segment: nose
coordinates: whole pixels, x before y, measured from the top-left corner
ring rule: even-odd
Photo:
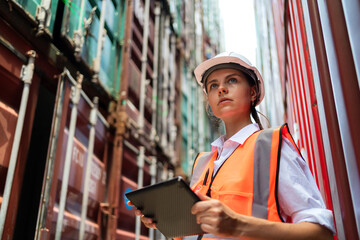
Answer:
[[[223,86],[219,86],[218,90],[218,94],[220,95],[223,94],[227,94],[228,93],[228,89],[227,88]]]

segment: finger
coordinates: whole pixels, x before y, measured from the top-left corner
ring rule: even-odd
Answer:
[[[150,218],[146,217],[143,215],[140,217],[142,222],[145,224],[150,224],[154,222],[152,218]]]
[[[205,201],[206,200],[210,200],[211,198],[198,192],[195,192],[195,194],[201,199],[199,200]]]
[[[153,222],[155,221],[151,218],[145,217],[143,214],[141,217],[141,220],[147,228],[152,228],[156,229],[156,222]]]
[[[128,206],[135,207],[129,200],[127,203]]]
[[[157,229],[156,224],[157,223],[152,223],[148,224],[143,224],[148,228]]]
[[[143,214],[140,210],[136,209],[135,211],[135,215],[138,216],[142,216]]]
[[[215,216],[211,214],[210,215],[208,211],[201,214],[197,214],[196,216],[196,219],[198,224],[203,224],[216,225],[216,222],[218,218]]]
[[[204,232],[213,234],[217,231],[214,231],[214,227],[213,229],[212,225],[206,223],[202,223],[200,226],[201,228]]]
[[[213,201],[205,200],[207,201],[200,201],[194,204],[191,209],[191,213],[193,214],[197,214],[208,210],[212,207]]]
[[[217,218],[217,216],[212,213],[210,208],[209,210],[208,208],[208,210],[196,213],[196,220],[198,224],[204,223],[205,222],[210,221],[215,218]]]

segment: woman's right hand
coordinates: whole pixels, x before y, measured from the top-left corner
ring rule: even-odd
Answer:
[[[136,216],[140,216],[141,222],[143,222],[143,223],[147,228],[151,228],[156,229],[156,224],[153,220],[152,218],[145,217],[139,209],[135,209],[135,214]],[[127,203],[128,205],[136,208],[129,200]]]

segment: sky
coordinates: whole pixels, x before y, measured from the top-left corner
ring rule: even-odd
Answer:
[[[220,14],[223,20],[224,25],[225,41],[225,51],[232,51],[237,52],[243,55],[250,60],[252,64],[256,64],[256,36],[255,23],[254,8],[254,4],[253,0],[219,0]]]

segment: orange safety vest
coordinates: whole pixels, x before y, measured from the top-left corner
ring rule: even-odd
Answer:
[[[242,214],[279,222],[283,221],[279,213],[279,205],[277,199],[277,187],[282,138],[285,137],[296,147],[286,124],[274,129],[268,129],[259,131],[254,133],[246,139],[244,143],[238,146],[236,149],[218,170],[213,177],[214,163],[217,157],[217,151],[210,153],[202,153],[198,155],[195,161],[193,169],[193,178],[190,185],[193,191],[198,191],[202,194],[219,200],[236,212]],[[206,234],[203,239],[220,239],[217,237]],[[192,239],[187,237],[184,239]]]

